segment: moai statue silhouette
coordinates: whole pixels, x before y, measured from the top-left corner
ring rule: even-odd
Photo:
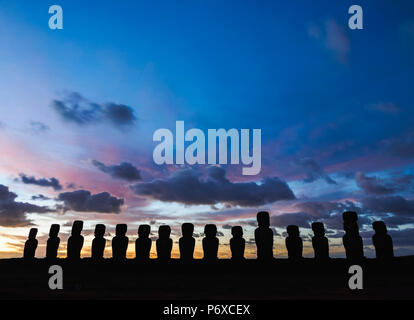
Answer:
[[[49,237],[47,241],[46,254],[46,258],[49,259],[56,259],[60,242],[60,237],[59,239],[58,234],[60,230],[60,225],[58,224],[52,224],[50,228],[49,235]]]
[[[171,230],[170,226],[166,225],[161,225],[163,226],[160,226],[158,231],[159,237],[156,241],[156,247],[158,260],[162,261],[166,261],[170,260],[173,243],[172,239],[170,238]]]
[[[314,256],[315,260],[319,261],[323,261],[329,259],[329,245],[327,237],[325,235],[325,229],[323,223],[319,222],[315,222],[313,223],[312,224],[312,229],[314,233],[314,237],[312,239],[312,244],[314,251]]]
[[[112,240],[112,255],[114,260],[117,261],[124,261],[126,258],[126,254],[128,246],[129,240],[127,236],[126,235],[127,229],[127,225],[125,224],[117,224],[116,227],[115,236]]]
[[[136,259],[142,261],[148,261],[150,258],[150,252],[152,244],[152,242],[150,238],[149,237],[151,230],[151,229],[150,225],[140,225],[138,228],[138,238],[137,238],[135,243]]]
[[[296,261],[302,259],[303,245],[302,238],[301,240],[298,226],[294,225],[291,225],[287,226],[287,231],[288,235],[285,240],[286,247],[288,252],[288,259]]]
[[[184,261],[189,261],[193,260],[193,257],[195,245],[195,240],[193,236],[194,229],[194,225],[191,223],[183,223],[181,227],[182,235],[182,236],[179,240],[180,259]]]
[[[104,237],[106,228],[105,225],[101,224],[97,224],[95,228],[94,235],[95,237],[92,242],[92,259],[95,260],[102,260],[103,258],[105,248],[106,244],[106,240]]]
[[[231,230],[232,236],[233,236],[230,240],[230,247],[232,254],[232,259],[236,261],[239,260],[243,260],[244,258],[245,244],[245,240],[243,237],[243,228],[240,226],[233,226]]]
[[[273,232],[270,228],[270,220],[269,213],[265,211],[260,211],[257,215],[258,228],[255,229],[255,240],[257,248],[257,260],[273,260]]]
[[[394,258],[393,248],[393,244],[391,236],[387,232],[387,227],[383,221],[374,221],[372,226],[376,233],[372,237],[372,241],[376,251],[376,258],[379,260],[388,260]]]
[[[84,239],[82,235],[81,234],[83,227],[83,221],[77,220],[73,222],[72,227],[71,235],[68,240],[67,247],[67,258],[69,259],[76,260],[80,259],[80,256],[84,241]]]
[[[359,234],[359,229],[357,221],[358,217],[356,212],[348,211],[343,213],[343,222],[345,234],[343,237],[343,243],[345,250],[347,259],[353,261],[359,261],[364,258],[363,247],[363,242],[361,237]]]
[[[218,250],[219,244],[219,240],[216,235],[217,235],[217,229],[216,225],[212,224],[207,224],[206,226],[205,224],[204,232],[205,236],[202,241],[203,250],[204,254],[204,260],[207,261],[213,261],[217,260]]]
[[[38,241],[36,238],[36,237],[38,230],[37,228],[31,228],[29,232],[28,240],[25,243],[24,250],[24,254],[23,256],[25,260],[32,260],[34,259],[36,250],[38,245]]]

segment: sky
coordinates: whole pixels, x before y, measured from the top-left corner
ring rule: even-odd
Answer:
[[[51,223],[61,224],[59,257],[66,257],[66,243],[74,220],[83,220],[85,243],[81,256],[88,258],[95,225],[102,222],[107,226],[105,256],[111,257],[110,243],[117,223],[128,223],[128,257],[135,257],[134,246],[139,224],[151,224],[151,239],[156,239],[158,227],[167,223],[172,229],[173,257],[179,257],[178,244],[183,221],[195,224],[196,258],[202,257],[201,241],[205,224],[216,223],[220,243],[219,258],[230,257],[231,226],[243,226],[247,258],[255,258],[254,232],[257,211],[269,210],[275,244],[274,257],[286,257],[285,243],[286,227],[291,224],[299,225],[305,256],[313,257],[311,222],[324,222],[332,256],[344,258],[342,212],[349,210],[358,212],[366,257],[374,257],[372,221],[384,220],[393,239],[395,255],[414,255],[414,120],[412,75],[414,70],[414,2],[404,1],[240,1],[57,1],[63,10],[63,30],[51,30],[48,25],[50,1],[0,1],[0,258],[20,257],[30,228],[37,227],[39,244],[36,256],[43,257]],[[184,121],[186,129],[261,129],[261,172],[253,176],[242,175],[242,165],[158,165],[153,161],[154,131],[168,127],[174,134],[176,121]],[[363,8],[363,30],[351,30],[348,26],[348,7],[357,3]],[[156,256],[154,242],[151,255]]]

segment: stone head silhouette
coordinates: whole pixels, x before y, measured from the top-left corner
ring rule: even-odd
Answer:
[[[105,234],[106,228],[104,224],[97,224],[95,227],[94,236],[97,238],[103,238]]]
[[[243,228],[240,226],[233,226],[231,230],[232,236],[233,236],[230,240],[230,247],[232,255],[232,259],[235,260],[240,260],[244,259],[245,241],[243,238]]]
[[[260,211],[262,212],[258,212],[257,217],[258,226],[260,227],[267,228],[270,226],[270,218],[269,213],[265,211]]]
[[[394,256],[393,248],[393,244],[391,236],[387,232],[387,227],[383,221],[376,221],[372,223],[373,230],[374,228],[375,233],[372,237],[372,241],[376,251],[376,258],[379,260],[388,260],[393,258]]]
[[[302,240],[299,236],[299,230],[298,226],[294,225],[288,225],[287,228],[288,237],[285,240],[287,250],[289,259],[294,260],[301,259],[302,257],[303,245]]]
[[[207,224],[204,229],[204,233],[207,239],[208,238],[215,238],[217,234],[217,229],[216,225],[212,224]]]
[[[182,235],[184,237],[193,237],[194,227],[195,226],[191,223],[183,223],[181,227]]]
[[[172,244],[172,240],[170,237],[171,232],[171,228],[167,225],[163,225],[161,226],[160,226],[158,231],[159,237],[156,242],[157,255],[159,260],[161,261],[165,261],[170,259],[171,257]]]
[[[117,224],[116,227],[116,236],[121,237],[125,236],[127,231],[127,225],[125,224]]]
[[[325,236],[325,230],[324,226],[322,222],[315,222],[313,223],[312,224],[312,229],[314,233],[314,235],[318,237],[322,237]]]
[[[149,236],[151,232],[151,228],[150,225],[145,224],[138,226],[138,237],[135,242],[135,246],[136,258],[138,260],[144,261],[149,260],[152,243],[151,238],[150,240]]]
[[[270,224],[270,217],[268,211],[262,211],[257,213],[258,228],[255,229],[255,241],[257,248],[257,256],[258,260],[265,261],[269,261],[273,259],[273,231],[269,228]]]
[[[30,260],[34,259],[35,255],[35,252],[37,248],[38,242],[36,238],[37,232],[38,231],[37,228],[31,228],[29,232],[28,239],[25,243],[24,249],[24,253],[23,255],[24,259],[29,260]]]
[[[166,225],[161,225],[163,226],[160,226],[158,231],[159,237],[159,239],[168,239],[170,238],[171,230],[170,226]]]
[[[387,234],[387,228],[384,222],[382,221],[376,221],[372,223],[372,226],[376,234],[380,235],[384,235]]]
[[[206,224],[204,230],[205,237],[202,241],[203,248],[204,254],[204,260],[209,261],[214,261],[218,258],[217,257],[219,242],[218,238],[216,237],[217,233],[217,229],[216,225],[212,224]]]
[[[358,216],[356,212],[351,211],[347,211],[343,213],[343,223],[345,234],[342,239],[343,239],[343,243],[347,259],[351,261],[359,261],[364,258],[363,247],[363,242],[361,236],[359,235]]]
[[[289,236],[294,237],[299,237],[299,230],[298,226],[294,225],[290,225],[288,226],[287,227],[287,232]]]
[[[242,238],[243,236],[243,228],[240,226],[233,226],[231,230],[231,233],[234,238]]]
[[[193,258],[195,243],[195,239],[193,238],[194,226],[192,223],[183,223],[181,227],[182,236],[179,240],[180,259],[185,261],[192,260]]]
[[[57,237],[60,230],[60,225],[58,224],[52,224],[50,228],[49,235],[50,238],[55,238]]]
[[[72,236],[76,236],[80,235],[83,229],[83,221],[77,220],[73,222],[71,233]]]
[[[343,211],[342,218],[343,216],[343,221],[352,222],[350,221],[355,222],[358,220],[358,216],[356,212],[350,211],[345,211],[344,213]]]
[[[29,239],[36,239],[37,234],[38,230],[37,228],[31,228],[29,232],[28,240]]]
[[[105,251],[106,240],[104,237],[106,229],[105,225],[101,224],[96,224],[94,233],[95,237],[92,242],[92,259],[94,260],[98,260],[103,259],[104,249]]]
[[[117,224],[116,227],[115,232],[115,236],[112,240],[112,245],[113,259],[117,261],[121,261],[126,259],[126,254],[128,246],[128,241],[130,240],[126,236],[127,229],[127,225],[125,224]]]
[[[325,236],[325,229],[323,223],[319,222],[316,222],[312,223],[312,229],[314,233],[314,237],[312,239],[312,244],[314,251],[314,256],[316,260],[320,261],[324,261],[328,259],[329,259],[329,245],[328,240]]]
[[[151,229],[150,225],[145,224],[138,226],[138,234],[139,238],[149,238],[150,232],[151,234]]]
[[[73,222],[72,226],[71,235],[68,240],[67,247],[67,257],[70,259],[80,259],[80,255],[83,245],[84,240],[82,235],[81,234],[83,227],[83,221],[77,220]]]
[[[52,224],[50,228],[49,235],[49,239],[47,240],[46,253],[46,258],[49,259],[56,259],[59,245],[60,243],[60,239],[58,236],[60,229],[60,225],[58,224]]]

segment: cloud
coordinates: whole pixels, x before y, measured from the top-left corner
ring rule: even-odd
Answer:
[[[332,184],[336,184],[336,181],[335,181],[328,175],[322,169],[317,162],[310,158],[302,158],[298,163],[298,165],[304,169],[307,177],[303,181],[309,183],[315,181],[319,179],[324,179],[327,183]]]
[[[311,219],[312,221],[312,216],[302,212],[297,212],[295,213],[286,213],[284,214],[271,216],[270,222],[271,226],[284,227],[288,226],[289,225],[297,225],[298,227],[309,228],[310,224]]]
[[[97,194],[92,195],[90,191],[84,190],[75,190],[77,191],[70,192],[60,193],[57,200],[64,202],[64,211],[71,210],[81,212],[87,212],[110,213],[119,213],[122,205],[124,204],[124,200],[111,196],[108,192],[104,192]]]
[[[47,125],[39,121],[31,121],[30,124],[30,129],[32,132],[37,134],[38,133],[44,132],[50,130],[50,127]]]
[[[62,187],[58,179],[57,179],[53,177],[49,179],[43,178],[37,179],[34,177],[29,177],[22,173],[20,175],[21,179],[21,183],[22,182],[26,184],[32,184],[44,187],[51,187],[55,190],[58,191],[62,189]]]
[[[363,210],[379,214],[391,213],[395,215],[408,216],[414,217],[414,200],[408,200],[401,196],[386,196],[382,197],[368,197],[362,200]]]
[[[317,201],[313,202],[310,201],[304,202],[295,203],[292,207],[292,209],[297,211],[275,215],[271,215],[271,226],[284,227],[292,224],[304,228],[310,228],[311,223],[317,221],[323,222],[326,227],[334,229],[342,229],[343,225],[342,220],[342,213],[345,211],[355,211],[358,213],[362,212],[360,208],[350,201],[338,202],[329,202]],[[369,222],[364,216],[359,216],[359,224],[365,224]]]
[[[390,114],[394,114],[399,113],[401,112],[401,108],[394,103],[390,102],[386,103],[380,103],[369,106],[368,107],[369,110],[372,110]]]
[[[133,109],[130,107],[122,104],[110,103],[99,104],[86,99],[78,93],[72,92],[64,96],[63,100],[52,100],[52,107],[60,116],[64,121],[71,122],[80,125],[86,125],[106,121],[118,128],[131,126],[134,125],[137,120]]]
[[[258,206],[274,202],[280,200],[290,200],[295,199],[293,192],[286,183],[278,178],[265,178],[259,185],[253,182],[233,183],[225,178],[226,171],[222,168],[218,167],[209,167],[207,179],[202,179],[199,173],[194,170],[185,169],[175,172],[168,178],[164,180],[157,179],[147,183],[139,183],[131,187],[135,194],[167,202],[177,202],[192,205],[225,203],[231,205],[237,205],[246,207],[253,206]]]
[[[385,148],[384,152],[388,152],[397,157],[409,159],[414,158],[414,133],[413,132],[399,137],[395,137],[382,141],[382,143]]]
[[[344,64],[347,62],[348,56],[350,49],[350,43],[348,35],[345,28],[341,26],[333,19],[328,19],[323,26],[319,26],[314,24],[308,27],[308,35],[313,38],[322,43],[326,48],[334,53],[339,62]]]
[[[35,195],[30,198],[33,200],[49,200],[51,199],[41,194],[37,195]]]
[[[108,166],[96,160],[92,160],[92,164],[100,170],[105,173],[109,174],[111,177],[123,180],[130,181],[134,181],[141,180],[141,177],[140,172],[136,167],[131,164],[127,162],[123,162],[119,165],[114,165]]]
[[[34,205],[29,203],[21,202],[16,202],[17,195],[10,191],[8,187],[0,184],[0,226],[9,227],[21,227],[31,225],[31,221],[26,218],[26,213],[41,213],[54,212],[47,207]]]
[[[391,194],[397,191],[396,187],[393,185],[375,177],[368,177],[361,172],[357,172],[355,176],[355,179],[358,186],[367,193],[370,194],[375,194],[380,195]]]

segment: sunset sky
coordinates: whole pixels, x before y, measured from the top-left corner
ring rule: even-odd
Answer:
[[[312,257],[310,222],[324,221],[332,256],[343,257],[341,212],[348,210],[357,211],[366,256],[374,257],[371,222],[384,220],[393,239],[396,255],[414,255],[414,89],[414,1],[357,1],[364,11],[364,30],[350,30],[348,9],[355,1],[96,1],[60,0],[55,3],[63,8],[63,30],[51,30],[48,26],[50,1],[0,1],[0,258],[19,257],[31,226],[39,229],[37,257],[43,257],[50,224],[61,224],[60,257],[66,256],[66,243],[73,220],[83,220],[85,241],[82,256],[88,258],[95,225],[103,222],[107,227],[106,257],[111,257],[110,242],[117,223],[128,223],[128,257],[135,257],[134,246],[139,224],[151,224],[153,240],[157,238],[158,227],[166,223],[172,227],[173,256],[178,257],[178,241],[182,222],[195,223],[196,257],[202,257],[201,242],[204,225],[212,222],[218,226],[220,244],[219,257],[229,257],[230,226],[243,225],[247,257],[255,258],[254,232],[257,211],[269,210],[275,242],[275,257],[286,257],[284,241],[286,225],[298,224],[303,239],[305,256]],[[177,120],[185,121],[185,129],[262,129],[262,169],[258,176],[243,176],[241,165],[167,165],[159,166],[153,162],[153,132],[160,128],[168,128],[174,132]]]

